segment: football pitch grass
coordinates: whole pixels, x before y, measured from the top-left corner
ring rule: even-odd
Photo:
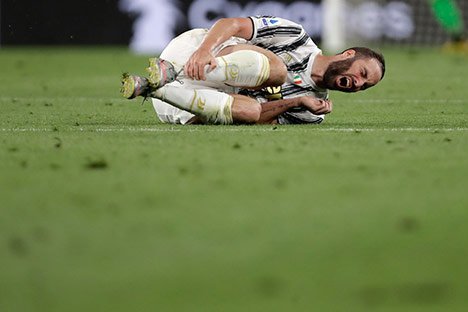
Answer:
[[[406,50],[386,49],[387,75],[379,86],[359,94],[330,94],[335,108],[322,125],[280,126],[177,126],[158,123],[150,102],[130,101],[119,98],[119,80],[122,70],[142,74],[147,62],[145,57],[132,55],[123,49],[63,48],[7,48],[0,51],[0,311],[416,311],[465,311],[468,307],[468,109],[467,58],[431,50]]]

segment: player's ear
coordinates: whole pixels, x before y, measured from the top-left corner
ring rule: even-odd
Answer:
[[[354,49],[349,49],[344,51],[343,50],[342,54],[344,57],[345,58],[351,58],[355,56],[356,52]]]

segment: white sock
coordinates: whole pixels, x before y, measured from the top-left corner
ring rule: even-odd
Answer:
[[[256,87],[261,85],[269,78],[270,66],[268,58],[261,53],[250,50],[240,50],[224,56],[216,57],[217,67],[208,73],[205,71],[207,81],[219,81],[235,87]]]
[[[181,109],[188,111],[202,118],[206,123],[213,124],[232,124],[233,122],[231,108],[234,98],[227,94],[213,90],[199,89],[192,89],[169,85],[167,85],[153,92],[152,96],[162,100]]]

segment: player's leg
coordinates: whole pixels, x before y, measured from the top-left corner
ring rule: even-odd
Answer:
[[[217,67],[209,72],[208,65],[205,73],[206,81],[223,83],[234,87],[251,88],[259,88],[265,86],[275,86],[284,83],[285,76],[278,79],[277,75],[271,78],[271,68],[270,61],[267,56],[257,51],[246,49],[240,49],[231,53],[221,56],[216,57]],[[162,86],[175,80],[177,76],[181,73],[182,69],[177,69],[169,62],[163,59],[151,58],[150,65],[147,69],[150,83],[157,88]],[[278,71],[277,67],[272,69],[274,72]]]
[[[181,86],[169,84],[150,93],[152,98],[156,98],[166,103],[195,115],[204,123],[211,124],[256,123],[260,117],[261,109],[260,104],[255,100],[246,96],[234,94],[229,94],[212,89],[204,88],[206,89],[191,88],[187,85]],[[166,114],[166,121],[177,120],[181,120],[185,118],[174,117],[178,112],[161,106],[159,110],[156,108],[158,115]],[[167,117],[168,113],[172,115],[172,117]]]
[[[205,74],[206,80],[212,82],[220,82],[232,86],[246,88],[260,88],[268,86],[278,86],[285,82],[287,75],[286,67],[279,57],[268,51],[251,45],[239,45],[224,49],[225,54],[216,57],[217,65],[215,69],[208,71],[208,65]],[[156,87],[160,87],[175,80],[181,71],[181,69],[177,69],[168,62],[162,59],[152,58],[148,69],[150,82]],[[226,53],[229,48],[232,52]],[[255,50],[265,50],[263,52]]]
[[[282,60],[272,52],[256,46],[241,43],[234,38],[222,44],[216,51],[217,68],[209,72],[207,65],[205,75],[208,82],[216,82],[238,87],[249,88],[261,88],[267,86],[278,86],[285,82],[287,75],[287,70]],[[206,34],[206,30],[196,29],[187,32],[174,39],[166,48],[162,53],[160,59],[156,58],[150,58],[150,65],[147,69],[149,73],[149,81],[156,87],[160,87],[171,82],[181,73],[180,77],[184,77],[182,71],[184,65],[203,40]]]
[[[258,122],[262,111],[261,104],[254,99],[247,96],[236,94],[229,94],[233,99],[233,104],[231,108],[232,115],[233,119],[233,123],[238,124],[252,124]]]
[[[169,84],[157,89],[153,88],[148,82],[146,78],[133,75],[124,75],[122,90],[122,94],[128,98],[134,98],[138,96],[154,98],[153,105],[159,118],[164,122],[186,124],[195,114],[203,123],[212,124],[255,123],[260,118],[261,106],[256,100],[243,95],[231,94],[214,89],[201,86],[196,82],[185,80],[182,85],[177,82]]]
[[[156,88],[161,87],[176,80],[179,73],[174,67],[181,68],[201,43],[208,30],[202,29],[193,29],[179,35],[171,41],[161,53],[161,59],[150,59],[150,68],[154,68],[150,73],[152,83],[150,89],[150,84],[149,79],[134,75],[123,74],[121,92],[124,98],[131,99],[140,96],[147,97],[152,88]]]
[[[217,67],[214,69],[209,71],[205,68],[205,76],[207,81],[218,81],[231,86],[247,88],[256,88],[261,86],[269,79],[270,69],[270,65],[267,57],[260,53],[248,50],[241,50],[226,55],[216,57]]]
[[[235,66],[242,68],[247,65],[244,64],[256,58],[261,58],[257,55],[262,55],[261,59],[262,59],[268,62],[268,67],[267,78],[260,84],[255,87],[261,87],[276,86],[282,85],[286,81],[287,75],[287,69],[282,59],[270,51],[257,46],[246,44],[229,45],[222,49],[217,55],[218,66],[222,65],[220,70],[224,70],[223,63],[218,60],[223,59],[233,60],[230,62]],[[248,76],[252,76],[255,78],[258,74],[257,72],[250,70],[250,72],[246,70],[245,75]],[[207,76],[208,79],[209,72]]]
[[[176,124],[181,124],[183,125],[189,123],[194,120],[199,118],[194,114],[169,104],[159,99],[155,98],[151,98],[152,104],[155,111],[158,117],[163,123]]]
[[[169,104],[157,98],[152,98],[152,104],[160,120],[165,123],[178,124],[195,124],[204,123],[205,118],[196,115],[192,113]],[[251,124],[257,122],[260,117],[261,109],[260,104],[251,98],[242,95],[234,94],[230,94],[233,98],[233,102],[231,108],[232,124]]]

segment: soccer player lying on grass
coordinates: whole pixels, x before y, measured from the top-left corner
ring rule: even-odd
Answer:
[[[223,18],[216,22],[210,30],[196,29],[185,32],[171,41],[161,54],[160,59],[154,58],[150,59],[149,78],[124,74],[121,92],[124,97],[131,99],[137,96],[151,97],[158,116],[163,122],[182,124],[198,123],[215,124],[279,123],[284,124],[309,123],[319,123],[323,121],[324,115],[332,111],[332,103],[328,98],[328,89],[346,92],[354,92],[364,90],[375,85],[383,78],[385,71],[385,62],[382,55],[366,48],[357,47],[348,49],[339,54],[325,57],[300,25],[282,18],[260,16],[244,18]]]

